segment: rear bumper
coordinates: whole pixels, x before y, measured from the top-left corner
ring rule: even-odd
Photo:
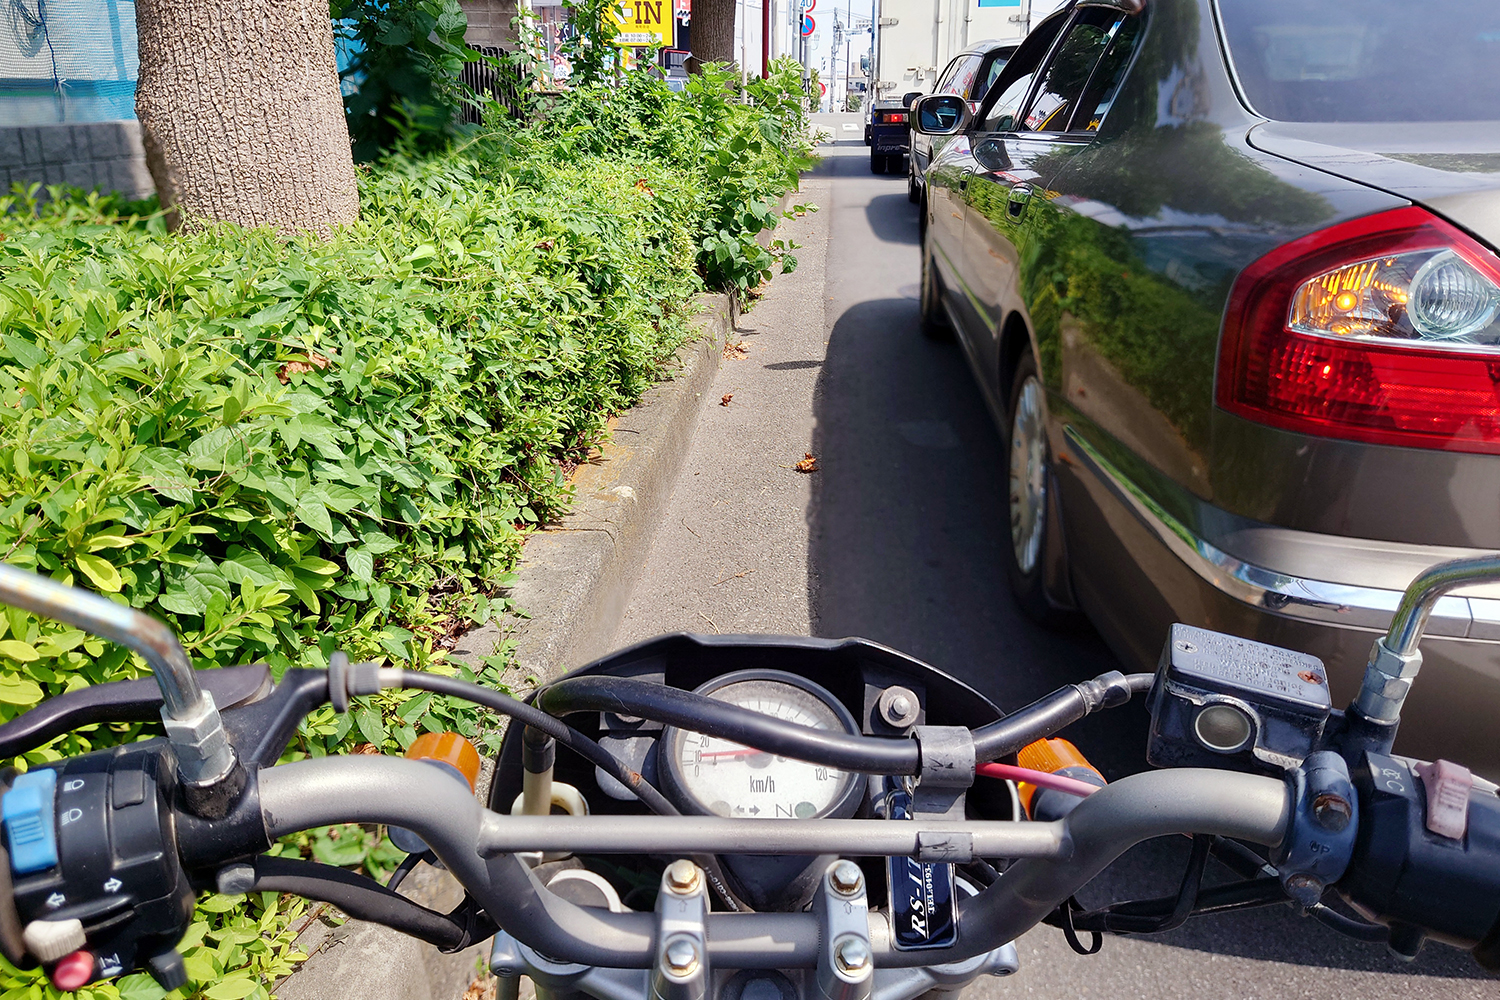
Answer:
[[[1403,546],[1393,555],[1391,544],[1286,531],[1273,532],[1274,542],[1258,546],[1255,560],[1232,554],[1199,537],[1158,505],[1070,428],[1064,428],[1071,463],[1127,553],[1131,567],[1120,566],[1120,553],[1104,555],[1109,568],[1093,580],[1098,591],[1085,605],[1119,652],[1152,669],[1171,618],[1318,655],[1328,667],[1336,705],[1347,705],[1358,688],[1372,641],[1387,628],[1405,583],[1422,567],[1477,550]],[[1500,740],[1494,736],[1500,721],[1500,599],[1460,593],[1438,601],[1422,644],[1425,666],[1405,709],[1397,750],[1416,757],[1455,759],[1492,779],[1500,775]],[[1337,582],[1338,553],[1359,553],[1385,569],[1371,576],[1381,587]],[[1320,565],[1327,569],[1324,580],[1307,571]]]
[[[875,152],[884,154],[907,153],[909,145],[909,132],[905,126],[874,126],[872,130],[872,147]]]

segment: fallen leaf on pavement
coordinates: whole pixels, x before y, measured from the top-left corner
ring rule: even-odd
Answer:
[[[732,344],[726,343],[723,352],[723,357],[733,359],[743,357],[748,355],[749,349],[743,340]]]
[[[463,993],[461,1000],[493,1000],[496,996],[495,984],[493,978],[487,975],[481,975],[472,982]]]
[[[720,404],[722,406],[728,406],[733,398],[733,393],[727,393],[722,396]]]
[[[804,458],[794,464],[794,469],[801,473],[810,473],[819,471],[816,464],[817,460],[812,453],[804,453]]]

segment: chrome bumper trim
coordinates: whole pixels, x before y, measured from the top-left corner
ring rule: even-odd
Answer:
[[[1238,559],[1193,534],[1090,445],[1072,426],[1064,426],[1064,435],[1083,465],[1089,468],[1184,564],[1209,585],[1240,602],[1281,616],[1322,624],[1379,632],[1386,631],[1402,596],[1402,591],[1354,586],[1287,575]],[[1427,626],[1427,634],[1445,637],[1500,640],[1500,600],[1449,596],[1439,599]]]

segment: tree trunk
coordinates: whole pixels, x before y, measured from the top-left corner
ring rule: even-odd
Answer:
[[[327,236],[333,225],[357,219],[359,206],[349,137],[334,56],[328,0],[136,0],[140,63],[136,104],[148,165],[171,226],[229,221],[246,226],[270,225],[285,232],[303,229]]]
[[[739,56],[735,49],[735,25],[737,0],[693,0],[691,20],[691,52],[702,62],[736,63]]]

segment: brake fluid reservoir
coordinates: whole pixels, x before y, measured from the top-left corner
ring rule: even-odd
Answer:
[[[1016,758],[1020,767],[1075,779],[1101,788],[1107,783],[1103,777],[1071,742],[1065,739],[1056,738],[1039,740],[1021,749]],[[1018,783],[1018,792],[1023,806],[1032,821],[1047,822],[1063,818],[1082,800],[1079,796],[1058,790],[1039,787],[1024,781]]]

